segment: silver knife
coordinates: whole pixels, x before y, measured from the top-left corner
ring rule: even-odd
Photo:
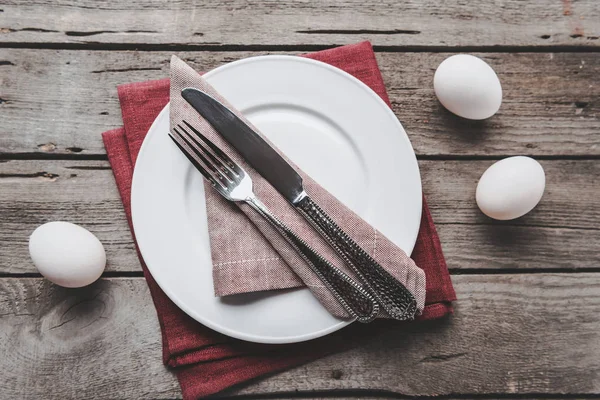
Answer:
[[[182,97],[204,117],[244,158],[258,172],[298,210],[325,239],[329,244],[356,273],[361,281],[371,289],[380,305],[392,318],[400,320],[414,319],[417,309],[416,300],[410,291],[399,281],[383,268],[330,218],[308,195],[304,190],[301,177],[288,162],[281,157],[263,138],[225,106],[207,93],[194,88],[186,88],[182,90]]]

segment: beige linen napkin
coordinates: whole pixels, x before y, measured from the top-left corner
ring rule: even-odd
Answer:
[[[306,263],[270,224],[244,203],[232,203],[226,200],[205,181],[206,207],[213,265],[213,277],[215,296],[223,296],[260,291],[300,287],[306,285],[320,302],[333,314],[339,317],[348,318],[347,314]],[[226,105],[239,116],[252,126],[244,117],[223,98],[193,69],[174,55],[171,60],[170,103],[170,118],[171,128],[185,120],[201,132],[244,168],[252,178],[255,193],[272,212],[317,251],[351,276],[355,275],[301,215],[228,144],[180,95],[183,88],[192,87],[205,91]],[[364,249],[388,271],[405,285],[416,298],[418,310],[422,311],[425,301],[425,274],[407,254],[348,208],[299,169],[294,166],[303,178],[305,189],[309,196],[323,208],[326,213]]]

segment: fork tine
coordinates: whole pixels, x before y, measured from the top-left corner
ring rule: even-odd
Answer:
[[[197,149],[191,141],[176,128],[173,128],[175,134],[175,138],[179,139],[179,143],[183,146],[188,156],[193,158],[196,162],[195,166],[200,165],[212,178],[214,182],[218,182],[218,189],[228,190],[230,182],[210,161],[206,159],[202,152]]]
[[[193,155],[192,157],[191,151],[185,143],[180,142],[182,139],[177,134],[173,135],[170,132],[168,135],[179,148],[182,152],[188,159],[214,187],[218,185],[222,187],[222,184],[216,180],[214,178],[202,165]]]
[[[200,139],[209,146],[216,156],[220,158],[230,169],[238,175],[243,175],[243,170],[229,157],[220,149],[215,145],[207,138],[185,120],[182,122],[189,127],[196,135]]]
[[[236,178],[230,170],[207,149],[191,134],[182,126],[178,125],[179,130],[175,127],[174,129],[190,147],[203,161],[220,181],[225,185],[227,185],[226,181],[233,182],[237,182]],[[183,134],[178,131],[180,130]]]
[[[189,134],[184,131],[187,134],[183,134],[180,132],[181,128],[179,126],[180,130],[173,128],[173,130],[176,134],[180,140],[182,140],[189,152],[192,157],[198,157],[201,161],[212,174],[213,177],[218,179],[224,186],[227,183],[222,180],[227,179],[221,175],[212,162],[208,160],[204,154],[198,147],[197,143],[189,138]]]
[[[180,124],[176,126],[184,133],[182,136],[189,141],[194,142],[194,147],[197,151],[201,151],[204,158],[210,159],[211,164],[217,168],[222,175],[225,175],[226,178],[233,182],[236,180],[234,175],[236,175],[235,172],[229,170],[226,165],[222,164],[224,163],[216,157],[193,135],[189,132]]]

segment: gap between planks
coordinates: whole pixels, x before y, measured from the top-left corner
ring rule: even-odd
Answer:
[[[36,153],[32,152],[18,153],[3,153],[0,148],[0,162],[16,160],[45,160],[68,161],[108,161],[107,155],[103,153],[92,154],[62,153]],[[505,158],[515,156],[512,154],[474,155],[449,154],[431,155],[424,154],[420,155],[416,155],[417,160],[428,161],[473,161],[500,160]],[[600,160],[600,154],[552,155],[539,155],[522,153],[521,156],[526,156],[540,160],[558,160],[573,161]]]
[[[172,51],[176,52],[195,51],[218,52],[243,52],[252,51],[313,52],[343,46],[349,43],[321,45],[268,45],[252,44],[246,45],[224,44],[189,44],[167,43],[154,44],[134,43],[108,43],[90,42],[86,43],[40,42],[5,42],[0,44],[0,48],[27,49],[70,50],[105,51]],[[563,53],[600,52],[600,47],[588,45],[563,45],[507,46],[502,45],[494,46],[430,46],[426,45],[406,46],[397,46],[373,45],[375,52],[467,52],[490,53]]]
[[[371,390],[367,389],[363,390],[354,389],[352,390],[305,391],[294,391],[286,392],[284,391],[272,393],[232,395],[215,396],[216,399],[223,400],[275,400],[308,399],[316,400],[327,399],[356,399],[367,400],[390,399],[409,400],[407,399],[424,400],[501,400],[505,399],[524,400],[583,399],[598,399],[598,395],[590,394],[540,394],[536,393],[518,394],[497,393],[491,394],[457,394],[448,396],[444,395],[440,396],[415,396],[403,395],[392,392],[381,390]]]
[[[449,268],[450,275],[470,275],[474,276],[479,275],[524,275],[547,274],[566,274],[589,273],[600,273],[600,267],[595,268],[516,268],[504,269],[500,268],[484,269],[471,268],[465,269]],[[144,278],[144,271],[105,271],[99,279],[108,278]],[[14,273],[10,272],[0,272],[0,279],[4,279],[43,278],[41,274],[33,272]]]

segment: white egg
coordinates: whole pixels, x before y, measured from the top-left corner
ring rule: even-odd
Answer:
[[[479,120],[489,118],[499,110],[502,100],[502,88],[499,80],[495,72],[484,60],[471,55],[462,54],[449,57],[442,62],[437,69],[434,76],[434,92],[443,106],[453,113],[466,119]]]
[[[96,236],[84,228],[68,222],[56,221],[39,226],[31,235],[29,241],[29,251],[34,264],[42,275],[52,282],[61,286],[72,288],[85,286],[91,284],[99,278],[104,270],[106,263],[106,254],[103,246]]]
[[[541,200],[545,187],[545,174],[541,165],[535,160],[529,157],[521,156],[515,156],[498,161],[489,167],[482,175],[477,186],[476,195],[477,204],[483,213],[492,218],[499,220],[508,220],[520,217],[532,210]]]

